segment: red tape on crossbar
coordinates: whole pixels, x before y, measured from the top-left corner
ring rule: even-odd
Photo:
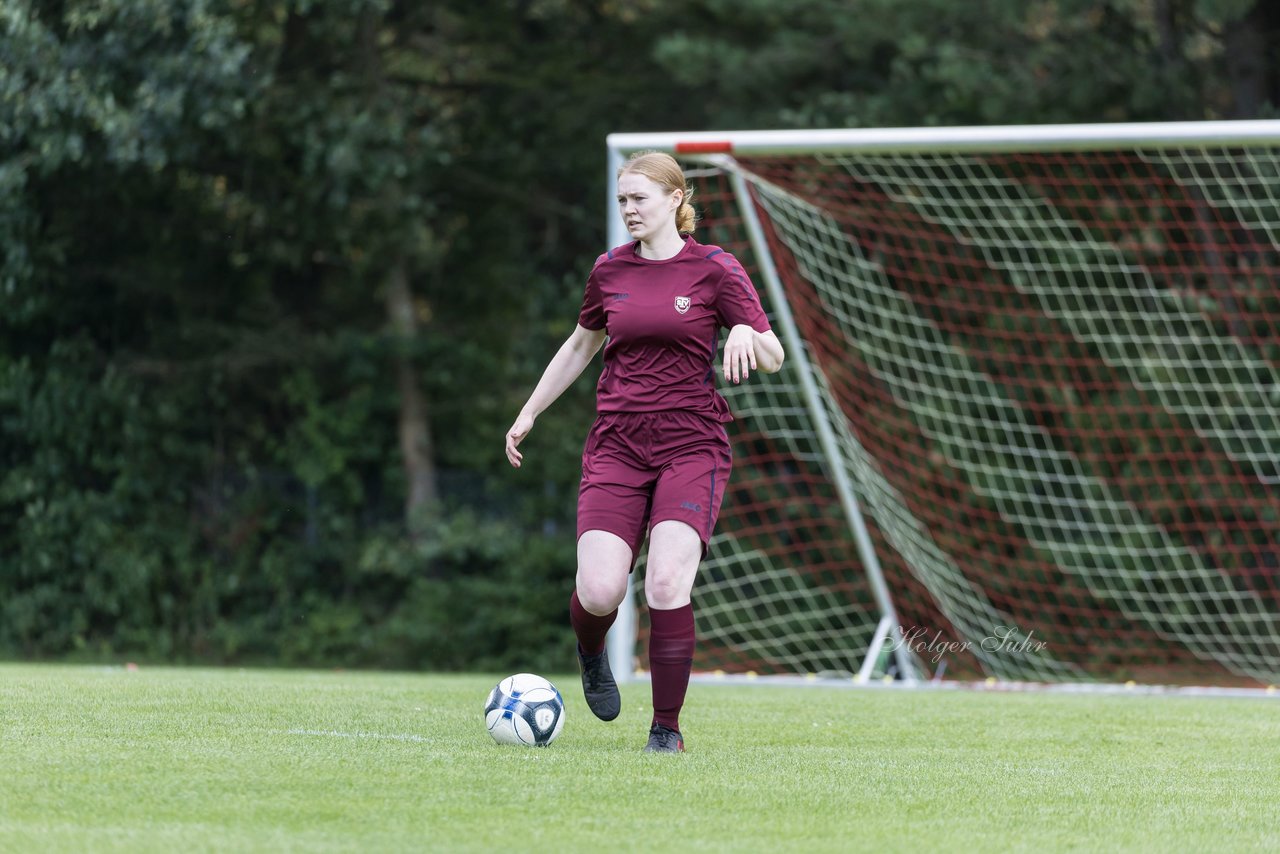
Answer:
[[[676,153],[687,153],[691,154],[710,153],[728,153],[732,151],[732,143],[726,140],[724,141],[696,142],[680,142],[676,143],[675,148]]]

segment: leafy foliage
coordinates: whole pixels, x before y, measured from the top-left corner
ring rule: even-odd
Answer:
[[[578,455],[591,411],[591,384],[584,379],[538,422],[518,475],[501,459],[500,437],[556,346],[572,329],[586,269],[603,244],[603,136],[610,131],[711,127],[922,124],[1214,117],[1234,113],[1241,87],[1225,44],[1246,26],[1267,34],[1263,83],[1277,79],[1270,7],[1238,0],[984,2],[640,0],[446,0],[429,4],[368,0],[12,0],[0,8],[0,654],[453,667],[560,661],[573,556],[571,537]],[[427,403],[442,509],[430,526],[412,536],[401,517],[407,486],[395,429],[402,401],[394,366],[408,359]],[[395,268],[407,271],[417,335],[406,340],[388,328],[386,280]]]

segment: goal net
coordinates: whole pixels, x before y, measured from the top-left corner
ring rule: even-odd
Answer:
[[[699,645],[694,669],[773,674],[865,675],[892,667],[938,677],[1240,685],[1280,682],[1280,122],[1201,124],[611,136],[612,164],[636,149],[668,150],[683,158],[702,218],[696,237],[734,253],[750,271],[789,355],[784,371],[723,390],[732,408],[735,467],[718,529],[694,591]]]

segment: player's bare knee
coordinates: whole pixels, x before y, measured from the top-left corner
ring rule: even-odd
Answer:
[[[646,602],[652,608],[667,610],[680,607],[689,602],[691,585],[685,582],[685,573],[676,572],[672,573],[655,572],[651,569],[646,578],[644,588]]]
[[[585,610],[597,616],[603,616],[610,613],[620,605],[628,589],[625,575],[620,585],[612,573],[595,573],[579,569],[576,585],[579,602]]]
[[[579,587],[579,601],[584,609],[596,616],[605,616],[619,607],[623,597],[612,595],[607,591],[594,592],[590,591],[584,593],[583,589]]]

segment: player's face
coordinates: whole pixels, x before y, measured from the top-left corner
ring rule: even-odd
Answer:
[[[649,241],[668,228],[675,229],[675,213],[683,199],[683,192],[678,189],[669,193],[659,184],[638,173],[628,172],[619,177],[617,198],[621,215],[629,233],[634,240]]]

